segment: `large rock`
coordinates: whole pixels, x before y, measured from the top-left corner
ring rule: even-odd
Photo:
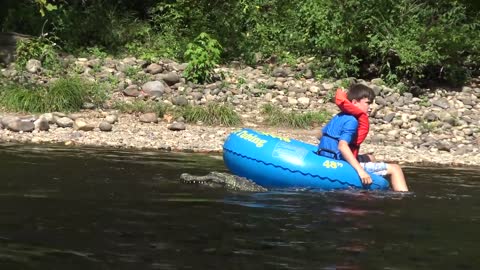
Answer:
[[[172,104],[179,106],[184,106],[188,105],[188,101],[186,97],[182,96],[174,96],[176,97],[172,97]]]
[[[46,120],[49,124],[52,124],[56,122],[55,117],[53,113],[44,113],[46,114],[42,114],[39,118],[39,119],[43,119],[42,118]]]
[[[1,118],[1,124],[5,127],[7,127],[10,122],[12,122],[20,120],[20,118],[16,116],[5,116]]]
[[[372,84],[380,86],[385,85],[385,81],[384,83],[383,79],[379,78],[375,78],[371,80],[371,82]]]
[[[313,69],[307,68],[306,68],[304,72],[304,78],[309,79],[310,79],[314,78],[314,74],[312,70]]]
[[[397,113],[393,112],[391,113],[390,113],[384,116],[383,119],[385,122],[389,123],[395,118],[396,114]]]
[[[5,45],[0,47],[0,63],[5,65],[9,65],[10,63],[14,62],[16,50],[16,46],[15,45],[11,46]]]
[[[50,129],[49,122],[46,118],[42,117],[39,117],[34,123],[35,129],[39,130],[40,131],[48,131]]]
[[[164,70],[163,66],[160,65],[156,63],[151,63],[145,70],[145,72],[152,74],[155,74],[162,73]]]
[[[31,73],[35,73],[39,72],[42,66],[40,61],[35,59],[30,59],[26,64],[26,70]]]
[[[444,98],[440,98],[440,99],[435,100],[431,103],[435,106],[439,107],[443,109],[448,109],[450,106],[448,102],[449,101]]]
[[[164,96],[162,95],[166,92],[171,92],[171,91],[167,85],[164,82],[160,81],[151,81],[146,83],[142,86],[142,90],[147,94],[150,96],[159,97]]]
[[[176,84],[176,83],[180,82],[180,76],[175,72],[171,72],[164,74],[160,74],[155,77],[157,78],[155,79],[162,80],[167,83],[167,85],[171,86]]]
[[[289,71],[286,69],[279,67],[275,68],[272,72],[272,76],[275,77],[287,77],[289,75]]]
[[[129,85],[127,88],[122,91],[125,96],[136,97],[138,97],[140,94],[139,87],[136,85]]]
[[[146,113],[141,115],[140,114],[139,120],[140,122],[145,123],[158,123],[158,118],[156,114],[157,113]]]
[[[169,130],[176,131],[181,131],[186,129],[185,123],[181,122],[175,122],[171,124],[167,127]]]
[[[13,62],[15,61],[16,47],[17,42],[21,40],[26,40],[32,38],[32,36],[17,33],[13,32],[0,32],[0,63],[3,64],[8,65]]]
[[[69,127],[73,127],[73,120],[67,117],[58,117],[60,118],[56,118],[56,123],[58,127],[66,128]]]
[[[108,132],[112,130],[113,127],[112,124],[106,121],[102,121],[99,125],[99,129],[104,132]]]
[[[73,125],[73,129],[75,130],[88,131],[92,131],[95,127],[95,126],[86,122],[85,119],[81,118],[77,118],[74,122]]]
[[[384,106],[387,105],[387,101],[384,98],[380,96],[376,96],[375,101],[376,104]]]
[[[306,107],[307,106],[310,104],[310,98],[306,97],[300,97],[299,99],[298,97],[298,102],[302,105]]]
[[[114,114],[110,114],[112,115],[108,115],[105,117],[105,121],[111,124],[113,124],[117,122],[118,120],[118,115]]]
[[[19,120],[9,122],[8,126],[6,127],[10,130],[16,132],[32,132],[35,128],[35,126],[33,122],[29,121],[24,121],[19,119]]]

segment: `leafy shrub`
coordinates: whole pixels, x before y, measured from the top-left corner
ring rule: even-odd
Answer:
[[[186,78],[190,81],[197,83],[210,82],[213,77],[213,69],[219,62],[222,48],[216,39],[211,38],[207,33],[201,32],[193,42],[188,44],[184,57],[189,62],[184,72]]]
[[[463,64],[469,54],[478,55],[473,49],[475,41],[471,38],[473,31],[478,31],[479,27],[475,20],[471,21],[467,16],[466,7],[457,1],[441,1],[435,4],[405,0],[400,2],[392,1],[392,15],[379,17],[377,23],[372,25],[373,30],[369,37],[369,53],[372,58],[380,62],[380,70],[382,75],[391,84],[401,80],[410,83],[419,83],[425,80],[444,80],[454,84],[463,83],[468,76],[457,76],[462,73],[466,74]]]
[[[349,75],[381,75],[390,85],[402,80],[410,84],[428,79],[462,80],[458,67],[471,55],[478,57],[477,42],[474,32],[479,30],[479,16],[468,15],[465,5],[458,1],[450,1],[422,2],[411,0],[396,1],[392,0],[367,0],[363,1],[349,0],[340,2],[329,0],[306,0],[299,12],[306,19],[299,21],[300,31],[305,33],[306,47],[314,54],[319,55],[318,72],[337,77]],[[378,74],[372,74],[366,69],[371,65],[378,66]]]
[[[62,5],[62,8],[56,12],[49,12],[46,17],[49,21],[49,27],[60,39],[62,47],[67,51],[77,53],[85,50],[85,48],[96,47],[103,48],[113,54],[114,54],[124,49],[125,44],[134,39],[138,31],[146,22],[136,19],[134,11],[126,9],[125,3],[120,3],[116,1],[98,0],[100,1],[74,1],[70,3]]]
[[[44,24],[45,20],[38,11],[38,6],[32,1],[25,1],[3,0],[2,3],[2,7],[0,10],[0,20],[2,31],[14,31],[18,33],[27,34],[38,36]]]
[[[56,50],[57,47],[55,42],[53,40],[54,38],[44,35],[40,37],[21,40],[18,42],[16,52],[17,56],[16,63],[17,69],[21,70],[25,69],[26,63],[31,59],[36,59],[42,62],[43,67],[50,70],[55,71],[59,69],[60,65],[59,59]]]
[[[34,35],[39,34],[44,21],[48,19],[45,30],[56,34],[63,49],[71,52],[94,46],[105,48],[105,52],[126,52],[152,62],[164,57],[180,58],[188,48],[197,60],[202,54],[187,46],[199,33],[208,32],[223,46],[222,57],[245,61],[251,64],[257,64],[257,60],[275,59],[292,65],[298,56],[314,56],[316,61],[314,72],[320,78],[355,76],[365,78],[381,77],[391,86],[402,80],[406,85],[417,84],[431,80],[461,84],[471,75],[480,73],[480,41],[477,37],[480,27],[479,6],[472,1],[362,0],[307,0],[299,1],[277,0],[225,1],[195,0],[160,1],[106,1],[65,1],[42,18],[34,1],[8,1],[2,7],[0,19],[2,31],[14,31]],[[200,64],[207,62],[221,62],[206,52],[207,58],[190,67],[191,80],[205,81],[205,71],[209,68]],[[186,53],[185,60],[192,60]]]
[[[326,77],[344,77],[358,74],[359,57],[354,53],[361,53],[361,49],[364,42],[365,29],[361,22],[355,17],[364,15],[362,12],[362,2],[349,0],[340,3],[330,0],[306,0],[299,10],[300,16],[306,19],[299,21],[299,30],[304,34],[303,39],[306,45],[307,50],[313,54],[318,56],[316,67],[316,72]]]
[[[86,53],[88,54],[87,58],[88,56],[92,56],[95,58],[101,59],[102,60],[108,57],[108,53],[105,52],[105,49],[98,46],[92,46],[94,47],[90,47],[86,48]]]
[[[126,51],[129,55],[132,55],[148,62],[155,62],[162,58],[171,58],[176,59],[180,57],[180,53],[185,47],[183,40],[172,34],[168,33],[156,33],[153,28],[148,25],[142,25],[138,30],[133,40],[130,41],[125,45]]]
[[[256,64],[256,60],[265,60],[263,59],[257,59],[256,55],[260,53],[263,58],[268,58],[273,55],[279,56],[280,62],[293,64],[297,55],[303,54],[305,50],[303,38],[303,32],[299,30],[298,21],[302,21],[306,18],[299,16],[299,10],[304,1],[272,0],[268,1],[256,0],[254,1],[239,1],[236,7],[228,17],[236,18],[237,22],[231,22],[230,26],[239,25],[237,36],[241,36],[241,40],[233,39],[235,43],[229,46],[236,48],[238,54],[244,55],[245,60],[251,64]],[[228,28],[231,36],[236,34]]]
[[[134,66],[128,66],[125,70],[124,72],[126,77],[128,78],[132,78],[136,76],[137,76],[137,75],[141,70],[141,68]]]

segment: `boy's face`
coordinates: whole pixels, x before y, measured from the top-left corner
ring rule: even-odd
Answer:
[[[369,114],[371,110],[370,107],[371,103],[368,98],[362,98],[364,99],[356,100],[352,100],[352,104],[359,108],[360,109],[367,114]]]

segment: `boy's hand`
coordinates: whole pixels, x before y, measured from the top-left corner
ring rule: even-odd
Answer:
[[[369,174],[362,168],[360,164],[351,151],[347,142],[343,140],[340,140],[339,143],[338,147],[344,159],[351,165],[352,165],[357,172],[360,178],[363,185],[369,185],[373,182]]]
[[[358,171],[358,173],[363,185],[370,185],[372,182],[371,176],[364,170],[362,169]]]

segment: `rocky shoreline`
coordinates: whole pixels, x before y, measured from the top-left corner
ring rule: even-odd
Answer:
[[[37,143],[139,149],[151,149],[187,152],[221,152],[223,143],[230,132],[242,127],[248,127],[315,144],[319,141],[314,137],[320,127],[307,130],[267,126],[261,112],[261,105],[272,104],[284,110],[299,113],[323,110],[333,115],[339,111],[330,100],[336,88],[346,81],[364,83],[373,88],[377,95],[377,106],[371,116],[371,130],[361,152],[374,152],[377,159],[412,165],[480,166],[480,78],[476,78],[468,85],[456,90],[436,89],[421,89],[425,92],[418,96],[385,86],[380,79],[366,81],[349,78],[335,82],[317,81],[312,77],[307,64],[296,68],[282,67],[267,68],[262,65],[256,68],[236,66],[224,67],[215,70],[224,77],[217,82],[205,85],[194,85],[187,82],[180,76],[184,65],[169,61],[147,65],[139,60],[129,58],[122,60],[103,61],[103,66],[99,67],[99,61],[80,59],[75,60],[77,69],[82,68],[82,75],[92,80],[101,80],[107,76],[117,76],[120,81],[106,106],[99,108],[89,108],[74,114],[51,113],[40,115],[23,115],[8,113],[0,113],[0,142]],[[186,104],[199,105],[214,102],[231,104],[241,117],[243,124],[235,127],[212,126],[184,123],[183,119],[159,119],[153,114],[125,114],[109,107],[113,100],[127,102],[140,99],[161,102],[173,106],[182,106]],[[136,76],[148,80],[141,85],[125,76],[125,72],[132,67],[139,68]],[[30,80],[40,77],[41,69],[36,61],[36,67],[29,67]],[[2,69],[4,77],[15,77],[13,69]],[[92,64],[101,72],[92,73]]]
[[[59,144],[67,146],[86,146],[146,150],[155,150],[179,152],[221,153],[223,143],[229,133],[241,127],[215,127],[199,125],[187,125],[185,130],[177,131],[170,130],[167,122],[153,123],[140,123],[137,116],[127,114],[120,114],[111,132],[103,132],[97,128],[91,131],[76,130],[72,127],[61,128],[53,127],[48,131],[35,130],[29,133],[25,132],[18,133],[7,129],[0,129],[0,142],[47,144]],[[362,145],[362,152],[373,152],[378,159],[405,164],[419,166],[438,166],[442,165],[480,167],[480,154],[477,147],[472,147],[472,152],[468,154],[457,154],[453,152],[434,150],[414,149],[404,145],[381,145],[369,142]],[[260,126],[256,126],[251,128],[286,137],[293,138],[314,144],[319,143],[316,138],[317,130],[306,130]],[[88,122],[100,122],[99,114],[90,112],[84,115]]]

